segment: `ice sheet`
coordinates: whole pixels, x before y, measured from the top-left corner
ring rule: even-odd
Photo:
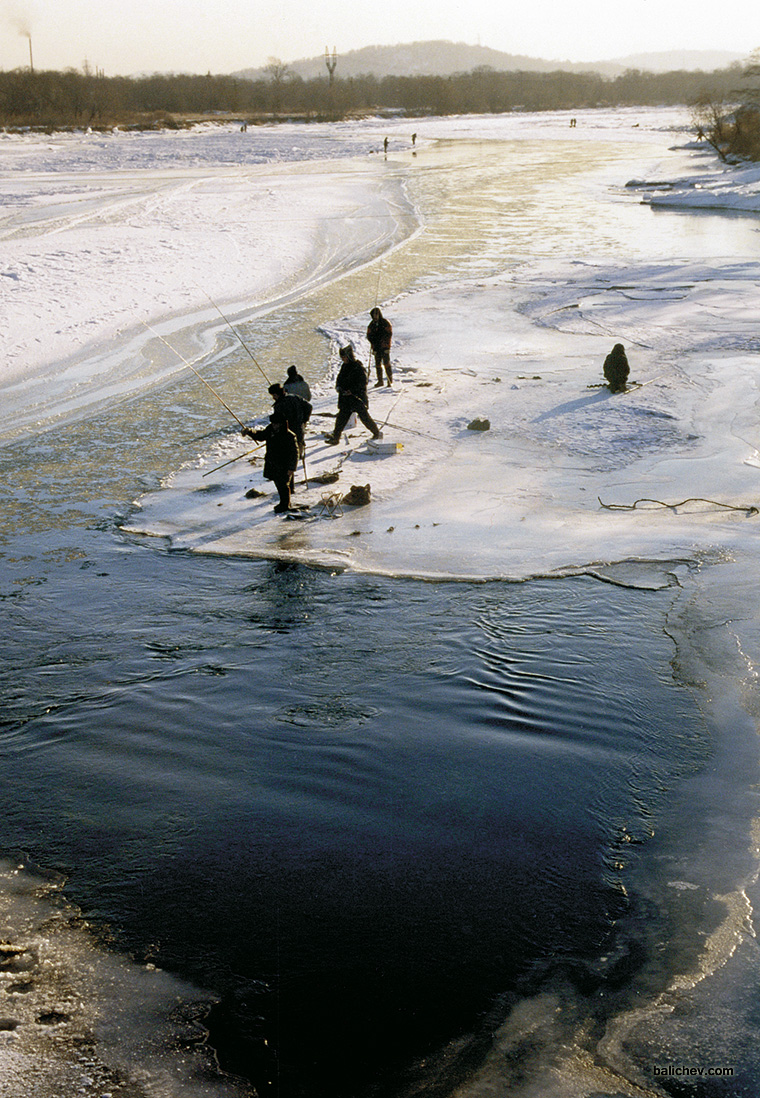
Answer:
[[[270,497],[248,498],[247,490],[272,491],[246,458],[210,472],[251,447],[229,436],[185,468],[167,475],[163,491],[143,497],[127,528],[198,551],[284,557],[322,565],[418,576],[511,577],[592,567],[614,561],[728,552],[754,521],[759,439],[754,426],[758,316],[755,255],[652,263],[551,260],[495,279],[475,279],[392,301],[397,385],[372,395],[372,412],[398,447],[393,454],[368,453],[363,428],[349,432],[347,447],[326,448],[317,427],[329,428],[334,402],[331,378],[317,394],[307,457],[308,489],[300,484],[296,499],[311,506],[305,517],[276,518]],[[215,302],[253,310],[269,307],[379,255],[419,228],[403,182],[413,160],[408,133],[418,130],[418,142],[568,138],[568,114],[553,114],[359,122],[310,128],[286,126],[243,135],[233,123],[188,134],[4,138],[1,182],[7,198],[0,251],[6,344],[3,411],[8,436],[120,397],[184,367],[176,356],[145,351],[154,326],[172,341],[179,328],[198,339],[185,353],[210,351]],[[646,142],[646,169],[613,199],[753,208],[760,168],[726,165],[689,139],[687,111],[581,111],[572,140]],[[627,345],[637,386],[618,397],[601,388],[601,361],[618,339]],[[366,316],[324,323],[334,343],[362,337]],[[329,499],[368,482],[373,500],[369,508],[336,508]],[[314,475],[340,466],[338,486],[314,484]],[[488,416],[489,432],[466,429],[475,416]],[[389,159],[378,155],[382,134],[391,134]],[[661,163],[651,164],[652,144],[662,147]]]
[[[756,399],[756,365],[750,352],[713,350],[692,354],[687,363],[650,347],[629,347],[635,385],[615,396],[602,384],[601,363],[611,344],[585,316],[605,308],[607,322],[626,332],[641,326],[641,300],[609,288],[610,269],[595,272],[585,269],[576,286],[572,340],[551,325],[562,322],[565,285],[555,294],[535,280],[544,296],[517,312],[526,290],[499,279],[403,299],[393,307],[398,352],[397,385],[371,393],[371,412],[400,450],[388,455],[372,454],[362,425],[347,433],[348,445],[331,449],[314,431],[309,437],[306,468],[312,474],[341,468],[338,485],[299,484],[295,500],[312,505],[308,516],[284,520],[272,513],[273,498],[245,499],[247,490],[272,491],[246,458],[213,473],[214,466],[251,448],[231,439],[193,467],[172,475],[164,491],[144,497],[129,529],[170,537],[175,547],[258,556],[273,555],[330,566],[425,577],[518,578],[640,558],[677,559],[699,555],[712,546],[728,547],[757,523],[758,471],[750,460],[760,444],[752,407]],[[682,270],[627,270],[611,280],[644,287],[656,298],[649,308],[664,329],[675,331],[683,304],[666,291],[682,283]],[[324,497],[369,482],[371,507],[343,507],[340,515],[320,504]],[[726,281],[704,275],[699,291],[706,319],[720,309]],[[717,347],[710,323],[692,326],[691,339]],[[744,294],[747,318],[753,315],[751,282],[730,295],[737,310]],[[467,429],[478,415],[490,420],[489,432]],[[316,414],[332,405],[323,397]]]

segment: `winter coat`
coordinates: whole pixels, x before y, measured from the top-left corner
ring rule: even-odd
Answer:
[[[265,479],[276,481],[286,475],[295,471],[298,467],[299,453],[298,441],[294,433],[280,423],[271,423],[260,431],[245,431],[248,435],[258,441],[266,441],[263,475]]]
[[[630,370],[626,354],[622,344],[616,344],[605,359],[603,367],[603,374],[613,392],[624,391]]]
[[[339,394],[349,393],[359,399],[366,406],[368,402],[367,389],[367,374],[362,364],[356,359],[351,359],[342,363],[335,384]]]
[[[283,396],[279,397],[272,406],[274,414],[280,416],[286,420],[289,428],[298,436],[302,436],[304,427],[308,421],[312,411],[312,406],[308,401],[293,393],[286,392]]]
[[[311,401],[311,391],[309,386],[305,379],[299,375],[297,378],[287,380],[283,383],[283,387],[286,393],[290,395],[295,395],[300,397],[306,401]]]
[[[374,352],[386,352],[390,350],[392,339],[392,324],[381,315],[372,319],[367,329],[366,336]]]
[[[298,371],[296,367],[293,365],[287,369],[287,376],[283,384],[283,389],[288,393],[301,397],[307,401],[311,401],[311,393],[309,385]]]

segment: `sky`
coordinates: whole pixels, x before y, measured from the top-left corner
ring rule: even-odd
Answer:
[[[496,0],[472,0],[467,4],[385,0],[382,7],[339,0],[214,0],[83,0],[1,0],[0,68],[6,70],[30,66],[30,56],[36,69],[99,69],[109,76],[153,72],[225,73],[265,65],[272,57],[288,62],[323,54],[326,46],[340,53],[370,45],[387,45],[437,39],[483,45],[506,52],[553,60],[588,61],[609,59],[636,53],[680,49],[728,50],[746,55],[760,45],[760,4],[755,0],[725,0],[717,7],[690,0],[532,0],[517,4]]]

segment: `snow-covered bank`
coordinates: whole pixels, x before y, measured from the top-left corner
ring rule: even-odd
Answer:
[[[234,310],[255,304],[263,312],[297,288],[300,293],[337,273],[361,265],[415,231],[416,221],[394,172],[379,176],[360,164],[337,177],[325,166],[290,169],[289,174],[228,171],[213,165],[200,172],[177,170],[131,175],[127,172],[24,177],[23,187],[6,176],[2,184],[6,197],[0,244],[5,356],[0,377],[4,395],[0,434],[46,425],[142,388],[183,366],[177,355],[156,355],[144,345],[153,338],[143,325],[160,325],[164,336],[187,327],[220,324],[214,305]]]
[[[760,164],[746,162],[722,163],[710,147],[693,141],[685,146],[691,153],[693,160],[684,174],[668,180],[650,181],[630,180],[628,186],[644,191],[643,200],[653,206],[694,211],[716,209],[730,212],[760,214]]]
[[[214,1001],[150,964],[141,966],[99,946],[78,911],[61,901],[57,894],[61,884],[36,876],[24,867],[0,862],[0,979],[4,1015],[0,1021],[0,1088],[7,1098],[60,1098],[73,1094],[95,1098],[127,1093],[135,1098],[251,1098],[250,1087],[220,1072],[201,1021]]]

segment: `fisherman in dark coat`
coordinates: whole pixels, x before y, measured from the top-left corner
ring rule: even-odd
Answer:
[[[374,307],[370,313],[371,321],[367,329],[366,337],[370,344],[375,363],[377,378],[375,387],[383,386],[383,368],[384,366],[388,386],[392,386],[392,371],[390,357],[390,351],[392,339],[392,325],[383,315],[379,307]]]
[[[612,393],[625,392],[630,369],[624,347],[619,343],[614,345],[612,350],[605,359],[603,367],[603,373]]]
[[[338,392],[338,411],[333,432],[325,439],[329,445],[336,445],[340,440],[341,435],[352,413],[356,413],[363,424],[371,432],[374,439],[381,438],[381,433],[377,425],[370,415],[368,409],[367,374],[361,362],[356,359],[352,347],[348,345],[339,350],[342,364],[336,380],[336,388]]]
[[[275,412],[270,417],[270,423],[264,428],[258,431],[243,427],[242,434],[257,441],[265,441],[266,445],[263,473],[264,478],[273,481],[279,495],[279,502],[274,508],[275,513],[283,513],[291,510],[291,494],[294,488],[294,475],[299,459],[299,448],[295,434],[291,431],[283,417]]]
[[[295,435],[298,441],[300,455],[305,454],[305,426],[311,416],[312,404],[296,394],[287,392],[281,384],[275,383],[270,386],[268,391],[274,402],[273,413],[283,418],[286,422],[288,427]]]
[[[286,380],[283,383],[283,387],[286,393],[293,394],[302,398],[307,401],[311,401],[311,393],[309,385],[303,377],[298,371],[294,364],[288,367]]]

